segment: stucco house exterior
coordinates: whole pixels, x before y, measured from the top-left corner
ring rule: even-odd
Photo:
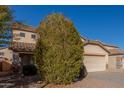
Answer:
[[[30,26],[19,23],[14,23],[13,26],[13,32],[12,30],[13,34],[13,38],[12,43],[10,47],[11,51],[12,49],[14,53],[13,54],[14,58],[13,62],[20,61],[22,61],[20,62],[24,65],[32,63],[33,65],[33,52],[35,48],[35,46],[37,39],[37,35],[34,28]]]
[[[5,74],[4,73],[4,72],[7,73],[9,73],[10,72],[13,59],[13,51],[11,50],[7,47],[3,48],[0,48],[0,76]]]
[[[116,46],[105,44],[100,41],[96,40],[97,41],[91,40],[89,40],[82,38],[82,40],[84,44],[84,63],[86,67],[88,72],[101,71],[109,70],[118,69],[123,69],[124,67],[124,51],[121,50]]]
[[[17,63],[15,62],[20,62],[23,64],[21,65],[32,64],[34,63],[33,58],[33,52],[35,48],[36,42],[38,38],[38,36],[34,28],[30,26],[19,23],[18,24],[17,22],[13,24],[12,29],[13,36],[11,46],[7,48],[1,48],[0,51],[0,61],[1,59],[0,66],[0,72],[2,72],[10,70],[10,69],[12,62]],[[88,72],[103,71],[108,70],[119,69],[123,69],[124,67],[124,51],[121,50],[116,46],[105,44],[103,42],[96,40],[90,40],[83,37],[81,37],[82,42],[84,45],[84,61],[83,59],[84,65],[85,65]],[[9,64],[8,66],[6,63],[10,63]],[[8,62],[3,62],[6,61]]]
[[[35,48],[35,47],[37,36],[34,28],[30,26],[19,23],[13,23],[12,29],[13,39],[12,37],[12,42],[10,46],[5,48],[0,48],[0,75],[3,75],[4,73],[6,74],[10,73],[12,69],[11,70],[12,66],[12,63],[16,63],[20,62],[24,65],[33,63],[32,58],[33,60],[33,51]]]

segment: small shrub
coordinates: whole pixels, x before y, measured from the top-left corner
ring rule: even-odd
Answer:
[[[33,65],[26,65],[24,66],[23,67],[23,74],[26,76],[32,76],[37,74],[37,70],[35,66]]]
[[[21,64],[19,63],[12,63],[12,72],[15,74],[19,74],[19,73],[21,70]]]
[[[79,77],[77,78],[80,80],[86,77],[88,73],[86,68],[83,64],[83,68],[81,68]]]

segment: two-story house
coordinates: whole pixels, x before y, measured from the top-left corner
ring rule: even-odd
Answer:
[[[0,72],[5,71],[11,70],[10,69],[12,62],[20,62],[24,65],[29,64],[33,64],[33,56],[36,43],[38,37],[36,31],[35,33],[35,28],[34,28],[30,26],[19,23],[14,23],[12,27],[12,35],[13,33],[12,43],[10,47],[8,48],[4,48],[0,49],[0,56],[1,54],[0,63]],[[110,69],[123,69],[124,67],[124,51],[121,50],[116,46],[105,44],[100,41],[89,40],[82,37],[81,36],[82,41],[84,44],[84,64],[89,72],[100,71],[104,71]],[[9,64],[4,65],[5,61],[8,61],[5,63],[9,62]],[[4,58],[4,60],[3,62],[2,58]]]
[[[12,62],[14,63],[18,62],[16,63],[20,62],[24,65],[28,64],[32,64],[33,62],[33,51],[35,48],[36,41],[37,39],[37,35],[34,28],[30,26],[29,26],[19,23],[15,22],[17,23],[13,23],[12,28],[12,42],[10,46],[9,47],[1,48],[0,47],[0,75],[2,75],[1,73],[9,73],[11,70],[12,66]]]
[[[21,61],[23,65],[24,65],[28,64],[33,63],[33,51],[35,48],[36,41],[37,39],[37,35],[34,28],[30,26],[25,25],[20,23],[14,23],[12,29],[13,27],[13,36],[11,49],[12,49],[14,53],[13,54],[14,60],[12,61],[16,62]]]

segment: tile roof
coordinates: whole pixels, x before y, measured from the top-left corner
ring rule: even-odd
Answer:
[[[21,30],[32,32],[35,32],[35,28],[34,28],[31,26],[26,25],[18,22],[15,22],[14,24],[13,22],[12,29]]]
[[[35,48],[35,44],[31,43],[27,43],[19,42],[13,42],[10,47],[10,49],[14,50],[12,51],[21,52],[33,52]]]
[[[100,43],[105,46],[111,47],[118,48],[118,47],[114,45],[106,44],[98,40],[95,40],[95,41]]]
[[[106,44],[102,42],[99,40],[90,40],[85,38],[81,36],[81,38],[85,40],[85,42],[89,42],[98,43],[102,44],[104,46],[112,47],[117,48],[118,48],[118,47],[114,45]]]
[[[109,49],[110,53],[110,55],[124,55],[124,51],[117,49]]]

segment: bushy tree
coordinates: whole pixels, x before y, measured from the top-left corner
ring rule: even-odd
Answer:
[[[12,25],[11,27],[13,17],[12,19],[12,12],[8,6],[5,6],[1,5],[0,8],[0,45],[3,44],[8,44],[9,42],[10,37],[11,39],[11,29]]]
[[[80,76],[79,75],[80,71],[83,66],[83,45],[79,34],[71,21],[62,15],[57,13],[56,13],[49,15],[41,22],[39,28],[38,26],[37,30],[39,37],[36,47],[34,57],[41,76],[43,78],[41,79],[45,81],[48,83],[61,84],[65,84],[70,83]]]

